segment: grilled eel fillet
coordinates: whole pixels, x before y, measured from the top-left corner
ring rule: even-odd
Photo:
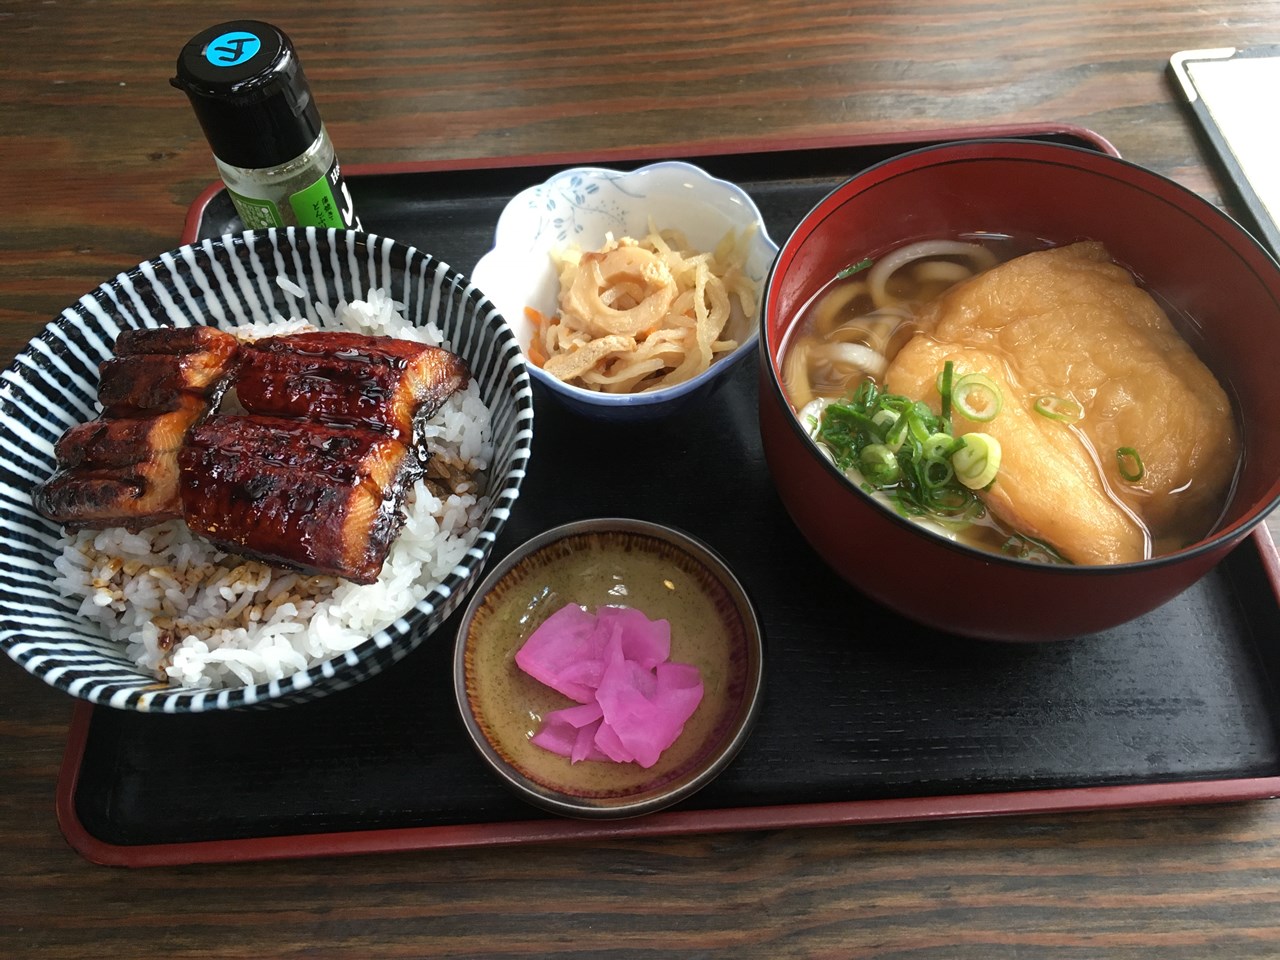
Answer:
[[[68,430],[56,447],[60,471],[35,493],[38,510],[69,527],[142,526],[181,516],[192,531],[231,551],[314,573],[332,574],[364,584],[375,581],[404,517],[400,509],[406,489],[423,468],[413,444],[414,427],[470,378],[464,361],[448,351],[414,342],[342,332],[292,334],[245,344],[214,328],[192,328],[124,332],[115,345],[115,357],[101,364],[101,418]],[[204,418],[231,385],[246,416],[223,414]]]
[[[373,429],[409,441],[416,421],[429,418],[452,393],[466,385],[470,375],[463,359],[448,351],[416,342],[344,332],[321,331],[260,339],[242,348],[234,381],[239,404],[249,413],[276,417],[304,417],[326,424]]]
[[[99,400],[103,409],[98,419],[68,429],[54,447],[59,469],[34,492],[34,503],[39,513],[71,529],[123,526],[134,530],[180,516],[178,454],[188,430],[218,402],[239,345],[235,337],[211,327],[161,328],[122,331],[114,346],[115,356],[100,364]]]
[[[183,513],[189,529],[230,551],[313,573],[336,575],[360,583],[374,583],[404,518],[400,509],[406,488],[420,469],[408,446],[397,438],[369,429],[328,425],[276,417],[220,415],[195,426],[179,456]]]

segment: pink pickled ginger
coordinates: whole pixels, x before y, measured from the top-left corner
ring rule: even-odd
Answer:
[[[592,613],[572,603],[553,614],[533,632],[516,655],[516,663],[524,672],[580,704],[547,714],[532,743],[577,762],[581,760],[633,761],[648,769],[674,743],[703,697],[702,677],[695,666],[670,662],[670,625],[666,620],[651,621],[638,609],[607,605]]]

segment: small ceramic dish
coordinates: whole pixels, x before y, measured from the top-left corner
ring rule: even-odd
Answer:
[[[751,196],[734,184],[718,179],[689,163],[674,161],[651,164],[630,172],[590,167],[569,168],[513,197],[498,219],[494,247],[477,263],[471,277],[503,314],[527,356],[534,329],[524,310],[530,307],[549,317],[557,313],[559,282],[551,252],[574,245],[585,251],[600,249],[609,235],[642,238],[651,228],[679,230],[696,250],[711,251],[728,232],[753,228],[745,270],[763,294],[763,282],[778,251]],[[716,360],[702,374],[677,385],[641,393],[609,394],[570,385],[529,364],[533,376],[572,410],[599,419],[636,420],[661,418],[712,390],[735,365],[754,350],[758,339],[759,300],[750,332],[733,352]]]
[[[687,535],[660,525],[628,519],[597,519],[562,525],[531,539],[493,569],[471,599],[459,630],[454,660],[455,693],[465,727],[483,759],[509,786],[534,805],[567,816],[592,819],[621,818],[653,812],[682,800],[712,781],[730,762],[747,738],[758,710],[762,683],[762,637],[759,622],[743,587],[712,549]],[[670,661],[698,667],[704,696],[674,741],[648,769],[638,763],[588,759],[574,762],[531,741],[548,713],[576,703],[525,673],[516,663],[516,654],[540,624],[570,603],[592,611],[608,606],[632,606],[652,620],[666,619],[671,625]]]

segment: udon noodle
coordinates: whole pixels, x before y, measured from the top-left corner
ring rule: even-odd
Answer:
[[[1028,250],[1008,238],[985,238],[979,243],[946,239],[913,244],[846,268],[806,306],[782,357],[783,384],[804,426],[848,476],[903,513],[960,541],[1030,559],[1079,563],[1132,562],[1176,550],[1206,535],[1222,513],[1240,460],[1239,432],[1227,394],[1175,328],[1164,309],[1096,242]],[[920,435],[912,447],[907,426]]]
[[[558,313],[549,318],[532,309],[525,310],[535,326],[528,357],[557,379],[586,389],[614,393],[644,392],[683,383],[707,369],[716,359],[734,350],[754,326],[758,295],[757,284],[744,272],[750,234],[730,231],[710,253],[693,250],[680,232],[651,228],[642,239],[609,237],[600,250],[585,252],[574,246],[553,254],[559,275]]]
[[[817,397],[841,397],[867,376],[881,383],[891,358],[919,330],[914,318],[918,308],[951,286],[998,263],[996,254],[981,244],[947,240],[928,240],[902,247],[875,262],[863,261],[844,273],[813,302],[804,323],[804,334],[793,341],[786,355],[783,379],[793,404],[799,409]]]

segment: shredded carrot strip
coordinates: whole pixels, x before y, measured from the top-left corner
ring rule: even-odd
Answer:
[[[541,337],[543,329],[549,322],[549,318],[534,308],[526,306],[524,312],[527,318],[534,324],[535,328],[527,353],[528,359],[540,368],[544,366],[548,358],[542,346]]]
[[[542,348],[540,339],[535,334],[535,338],[531,339],[527,354],[530,361],[540,368],[544,366],[548,358]]]

